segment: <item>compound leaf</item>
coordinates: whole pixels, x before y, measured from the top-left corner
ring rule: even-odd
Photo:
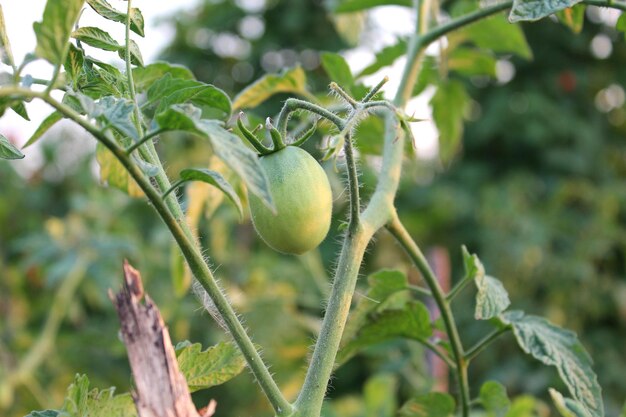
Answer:
[[[543,363],[557,368],[558,373],[574,399],[581,404],[591,417],[603,417],[604,411],[600,387],[592,367],[592,360],[578,339],[575,333],[561,328],[538,316],[526,315],[518,310],[502,314],[501,318],[504,323],[511,326],[518,344],[524,351]]]

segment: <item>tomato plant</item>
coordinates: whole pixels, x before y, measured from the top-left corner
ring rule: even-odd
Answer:
[[[507,1],[479,7],[460,0],[443,12],[441,4],[425,0],[390,2],[411,8],[415,18],[414,35],[379,54],[374,63],[355,76],[342,56],[328,53],[321,55],[322,66],[332,80],[328,91],[308,91],[305,70],[299,65],[277,74],[267,74],[244,89],[233,100],[220,88],[197,80],[188,69],[163,62],[145,64],[133,36],[145,36],[143,15],[127,0],[124,12],[103,0],[47,0],[43,20],[34,25],[37,43],[36,53],[18,64],[12,55],[3,17],[0,21],[2,61],[9,69],[0,88],[1,112],[11,110],[28,120],[26,103],[38,99],[54,109],[27,143],[35,143],[47,129],[63,118],[75,122],[98,141],[96,153],[102,181],[133,196],[147,199],[167,228],[195,281],[194,289],[209,312],[230,335],[238,349],[221,344],[205,352],[187,342],[179,346],[178,360],[191,390],[202,389],[221,383],[241,372],[245,360],[275,415],[287,417],[321,417],[332,372],[353,356],[375,344],[399,338],[415,341],[441,359],[456,380],[456,398],[447,393],[413,392],[400,408],[391,402],[385,415],[459,415],[469,417],[479,406],[490,415],[506,416],[512,406],[504,385],[490,380],[477,389],[470,387],[469,364],[501,335],[511,335],[524,352],[546,365],[555,367],[569,398],[553,388],[549,393],[562,416],[604,416],[603,398],[590,358],[576,335],[543,318],[508,308],[512,302],[501,281],[487,274],[477,255],[462,247],[464,271],[451,290],[445,291],[431,265],[407,230],[395,202],[410,139],[414,143],[412,124],[419,121],[405,112],[408,101],[433,86],[436,91],[429,102],[440,134],[440,157],[446,162],[459,151],[469,94],[458,74],[495,75],[495,53],[507,53],[530,59],[532,52],[516,22],[536,20],[555,15],[574,30],[580,26],[585,6],[602,6],[626,12],[625,3],[611,0],[555,1]],[[316,160],[299,146],[313,139],[318,125],[327,145],[324,159],[333,160],[344,176],[348,205],[342,243],[321,323],[315,327],[316,342],[304,376],[289,396],[274,378],[211,268],[190,213],[193,204],[181,205],[179,189],[193,180],[207,183],[219,190],[243,213],[238,190],[227,177],[235,177],[247,189],[254,226],[263,240],[280,252],[300,254],[315,248],[329,232],[333,200],[328,178]],[[393,237],[422,278],[424,286],[410,284],[405,273],[385,270],[370,276],[368,294],[351,308],[363,257],[374,236],[384,230]],[[213,155],[228,169],[184,168],[172,184],[153,141],[174,132],[209,143]],[[45,411],[45,416],[107,414],[136,415],[131,396],[89,391],[85,376],[77,378],[62,409]],[[266,118],[266,138],[256,136],[263,125],[251,131],[232,117],[234,109],[254,109],[279,92],[299,95],[285,100],[273,123]],[[480,340],[467,344],[452,308],[457,296],[471,283],[476,287],[474,319],[489,329]],[[392,99],[381,92],[389,78],[367,87],[363,78],[402,57],[406,60]],[[126,31],[122,45],[99,27],[80,27],[79,17],[85,2],[101,17],[118,23]],[[356,13],[390,1],[350,0],[336,2],[334,14]],[[376,165],[377,180],[362,199],[359,166],[367,161],[369,155]],[[85,45],[119,54],[124,64],[124,70],[91,57]],[[44,59],[54,67],[48,79],[35,79],[26,72],[32,59]],[[15,372],[0,386],[4,403],[12,396],[15,386],[24,383],[23,373]],[[21,159],[25,155],[5,137],[0,135],[0,158]],[[424,53],[428,47],[444,38],[438,60]],[[359,148],[359,137],[371,134],[378,146]],[[440,319],[432,320],[423,298],[436,305]],[[362,126],[368,122],[375,126],[374,135]],[[436,336],[436,329],[445,332],[445,339]],[[616,26],[624,29],[623,13]],[[504,33],[505,44],[494,43]],[[509,9],[509,23],[501,14]],[[235,123],[242,138],[233,132]],[[215,362],[223,367],[210,369]]]

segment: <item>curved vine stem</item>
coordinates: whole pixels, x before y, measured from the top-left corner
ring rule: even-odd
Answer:
[[[102,131],[68,106],[43,93],[17,87],[7,87],[0,90],[0,97],[6,96],[28,98],[39,98],[50,105],[62,114],[82,127],[110,150],[131,176],[135,180],[170,231],[177,243],[193,274],[210,296],[226,326],[246,360],[251,370],[278,416],[287,416],[291,414],[293,407],[283,396],[232,307],[215,280],[197,244],[190,236],[188,227],[185,221],[176,217],[170,210],[166,202],[161,199],[160,191],[155,189],[139,168],[119,145]],[[167,199],[175,197],[171,195]]]
[[[466,359],[462,344],[450,306],[440,285],[437,278],[428,263],[424,255],[405,229],[397,216],[395,216],[387,227],[390,232],[405,250],[415,266],[421,273],[424,279],[431,291],[433,297],[440,311],[450,342],[456,367],[454,369],[457,375],[460,390],[462,415],[465,417],[469,416],[469,408],[470,400],[467,367],[468,363]]]

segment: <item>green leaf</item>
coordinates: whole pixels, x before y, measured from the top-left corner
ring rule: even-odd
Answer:
[[[63,64],[73,26],[76,21],[83,6],[84,0],[48,0],[45,7],[42,22],[35,22],[33,26],[36,34],[37,44],[35,51],[36,55],[47,60],[55,66]]]
[[[389,309],[375,315],[360,329],[355,338],[349,341],[344,348],[340,350],[337,361],[339,363],[343,363],[358,352],[366,347],[385,341],[397,338],[404,338],[416,340],[423,340],[429,338],[432,334],[432,328],[430,322],[430,316],[427,308],[423,303],[416,301],[409,301],[403,309]]]
[[[589,417],[589,414],[584,407],[577,401],[570,398],[566,398],[558,391],[550,387],[549,392],[554,403],[559,413],[563,417]]]
[[[465,273],[465,278],[474,280],[479,276],[485,276],[485,271],[483,265],[476,254],[470,254],[466,247],[463,244],[462,249],[462,254]]]
[[[106,32],[96,27],[81,27],[71,33],[71,37],[88,45],[96,48],[108,51],[117,51],[123,47]]]
[[[208,138],[216,155],[221,159],[243,179],[251,193],[260,198],[270,209],[274,209],[274,205],[269,188],[268,180],[256,154],[242,143],[238,137],[224,128],[218,121],[200,119],[200,110],[189,104],[183,105],[174,105],[165,111],[157,115],[155,119],[160,128],[170,130],[180,130],[197,134],[203,137]]]
[[[452,50],[448,56],[447,65],[449,69],[457,72],[465,76],[480,75],[487,75],[492,77],[496,77],[496,58],[488,51],[471,48],[457,47]]]
[[[85,0],[89,5],[96,13],[105,18],[117,22],[124,23],[126,19],[126,14],[119,11],[112,6],[105,0]]]
[[[511,25],[503,14],[498,14],[493,16],[479,21],[451,34],[449,37],[452,45],[468,41],[473,43],[481,49],[489,50],[496,53],[513,53],[524,59],[532,59],[532,52],[520,25]],[[477,5],[472,2],[465,1],[458,4],[454,7],[452,15],[457,16],[462,15],[477,9]]]
[[[513,400],[510,408],[506,416],[507,417],[535,417],[539,415],[543,414],[543,412],[538,412],[538,409],[542,409],[546,406],[544,404],[535,398],[529,395],[522,395],[517,397]]]
[[[85,69],[85,59],[83,51],[79,49],[72,44],[70,45],[66,59],[64,63],[64,67],[68,81],[71,81],[73,86],[76,87],[78,80],[80,75],[84,73]]]
[[[432,107],[433,119],[439,131],[439,151],[440,159],[445,163],[450,161],[460,148],[463,131],[463,122],[465,110],[469,101],[469,97],[464,86],[460,81],[454,80],[448,80],[440,84],[435,94],[430,101]]]
[[[376,73],[376,72],[385,67],[392,65],[395,61],[397,59],[401,57],[406,53],[407,47],[407,41],[404,39],[399,39],[396,44],[385,47],[375,54],[374,62],[362,70],[356,77],[359,78]]]
[[[142,68],[144,64],[141,52],[136,42],[131,39],[129,43],[130,55],[131,63]],[[122,60],[126,60],[126,49],[127,48],[123,47],[118,50],[118,54]]]
[[[112,127],[125,136],[138,142],[139,136],[136,126],[132,119],[134,107],[134,105],[132,101],[125,99],[117,99],[111,96],[107,96],[99,100],[97,104],[100,113],[99,118],[107,121]]]
[[[506,312],[501,317],[504,323],[512,326],[518,345],[527,353],[546,365],[555,366],[562,380],[565,384],[573,398],[581,404],[592,417],[603,417],[604,411],[601,390],[592,367],[592,361],[587,352],[577,338],[575,333],[561,328],[540,317],[524,314],[518,311]]]
[[[190,390],[192,392],[218,385],[228,381],[242,372],[245,367],[245,361],[242,355],[238,349],[234,344],[222,342],[202,352],[200,343],[193,344],[176,350],[179,367],[186,380]]]
[[[96,159],[100,167],[100,179],[103,184],[119,189],[124,192],[133,197],[142,197],[144,196],[143,192],[134,180],[128,173],[123,166],[109,150],[105,148],[102,144],[98,142],[96,148]]]
[[[556,13],[556,15],[561,23],[569,27],[572,31],[572,32],[577,34],[581,32],[583,27],[586,5],[582,4],[578,4],[570,8],[567,8]]]
[[[62,409],[57,416],[70,417],[80,417],[84,416],[95,417],[137,417],[135,405],[129,393],[115,395],[115,388],[113,387],[104,390],[92,389],[89,388],[89,381],[86,375],[76,375],[74,382],[68,387],[65,401]],[[52,413],[50,417],[55,416]]]
[[[351,13],[337,14],[338,13],[329,14],[329,18],[332,22],[333,26],[340,38],[346,42],[349,46],[354,47],[358,45],[361,34],[367,22],[367,14],[360,12]]]
[[[616,23],[616,28],[618,31],[622,31],[624,34],[624,39],[626,39],[626,12],[622,12]]]
[[[378,374],[369,378],[365,384],[364,391],[364,396],[366,413],[364,417],[394,417],[397,407],[396,397],[397,381],[396,377],[391,374]]]
[[[195,78],[192,72],[185,67],[164,62],[156,62],[143,67],[137,67],[132,70],[135,86],[137,92],[144,92],[155,82],[169,73],[172,79],[194,80]]]
[[[130,27],[132,31],[143,37],[145,36],[144,27],[144,18],[141,12],[138,8],[131,8],[130,13]]]
[[[127,15],[114,8],[105,0],[86,0],[93,10],[101,16],[109,20],[125,24]],[[144,20],[139,9],[133,8],[131,10],[131,22],[130,29],[134,32],[143,37],[144,35]]]
[[[348,89],[355,83],[349,66],[342,56],[338,54],[329,52],[323,52],[321,55],[321,63],[331,81],[335,81],[339,86]]]
[[[379,6],[392,5],[397,5],[409,7],[413,5],[411,0],[339,0],[335,2],[334,13],[343,13],[359,11]]]
[[[187,103],[191,104],[202,109],[208,108],[218,110],[226,116],[230,115],[231,109],[231,105],[229,97],[220,89],[212,85],[189,79],[183,79],[173,78],[171,74],[167,74],[152,84],[147,93],[147,105],[156,107],[155,113],[158,114],[165,111],[173,105]]]
[[[425,56],[422,61],[422,63],[412,95],[416,96],[423,92],[429,85],[437,85],[439,82],[439,75],[438,64],[436,58],[432,56]]]
[[[511,403],[504,386],[498,382],[494,381],[487,381],[481,386],[479,396],[481,402],[490,417],[505,417],[510,407]]]
[[[0,4],[0,61],[14,68],[16,67],[15,64],[8,36],[6,29],[2,7]]]
[[[40,125],[26,143],[22,148],[23,149],[31,145],[41,138],[51,127],[63,118],[62,114],[56,111],[49,115],[44,119]]]
[[[279,74],[267,74],[240,92],[235,98],[233,102],[233,109],[253,108],[259,105],[273,95],[279,93],[293,93],[307,96],[309,94],[306,88],[306,75],[300,66],[285,70]]]
[[[496,278],[484,274],[480,274],[475,277],[475,282],[478,290],[476,298],[475,317],[476,320],[487,320],[497,316],[506,310],[510,304],[508,293],[501,282]]]
[[[26,108],[23,102],[12,102],[10,105],[11,109],[25,120],[30,121]]]
[[[368,284],[369,288],[367,294],[360,299],[355,309],[351,312],[344,331],[341,345],[343,346],[351,339],[355,337],[360,328],[365,325],[369,314],[384,306],[387,299],[398,292],[406,290],[408,285],[408,281],[406,275],[400,271],[392,270],[380,270],[368,276]]]
[[[514,0],[509,16],[509,21],[512,23],[520,21],[535,21],[543,18],[562,10],[573,6],[582,1],[583,0],[556,0],[552,1],[536,0]]]
[[[126,95],[127,87],[127,82],[125,76],[116,67],[85,55],[85,70],[82,76],[77,81],[77,90],[95,99],[107,96],[121,97]]]
[[[227,180],[218,172],[206,169],[185,169],[180,172],[181,179],[185,181],[201,181],[213,185],[223,192],[233,203],[236,207],[239,213],[241,219],[243,219],[243,208],[240,199],[236,192]]]
[[[0,159],[22,159],[26,156],[18,150],[4,135],[0,134]]]
[[[454,398],[448,394],[436,392],[432,392],[427,394],[417,396],[411,399],[403,405],[399,412],[399,417],[450,417],[454,416],[455,404]]]

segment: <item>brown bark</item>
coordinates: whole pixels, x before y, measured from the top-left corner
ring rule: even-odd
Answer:
[[[144,293],[140,273],[125,260],[123,268],[124,272],[124,284],[122,290],[115,296],[111,291],[109,295],[116,308],[120,319],[122,336],[128,352],[128,356],[135,383],[135,389],[133,396],[139,417],[201,417],[192,401],[184,376],[180,372],[169,334],[157,307],[148,295],[145,296],[145,304],[141,303]]]

